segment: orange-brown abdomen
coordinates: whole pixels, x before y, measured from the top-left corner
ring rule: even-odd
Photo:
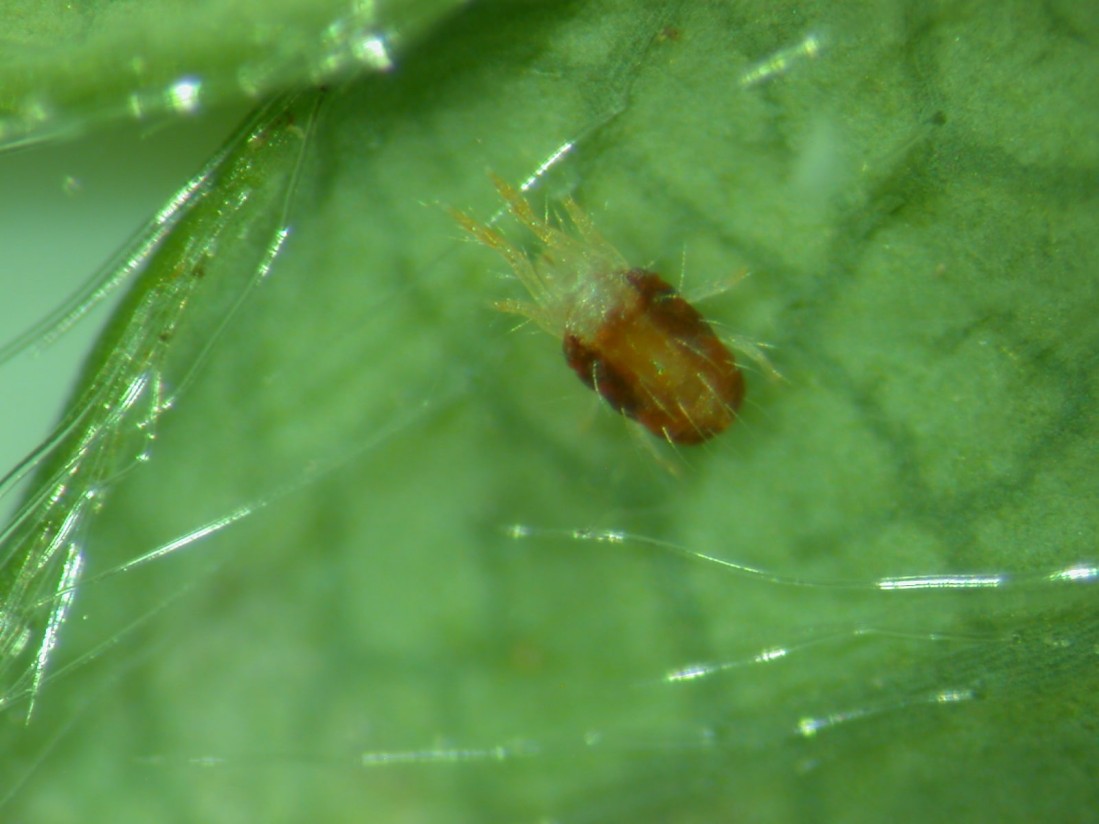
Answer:
[[[655,434],[677,444],[698,444],[725,430],[733,421],[744,396],[744,381],[732,355],[698,311],[658,275],[638,268],[621,274],[631,287],[624,290],[628,297],[606,315],[589,339],[566,331],[563,346],[567,362],[587,385],[595,390],[617,411],[634,419]]]

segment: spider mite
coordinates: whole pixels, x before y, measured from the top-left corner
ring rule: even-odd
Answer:
[[[698,444],[724,431],[734,421],[745,392],[743,377],[733,357],[699,312],[656,273],[630,266],[619,252],[598,233],[587,214],[569,197],[562,201],[568,220],[541,220],[520,193],[495,175],[492,182],[514,216],[542,242],[538,254],[528,255],[492,229],[459,212],[452,213],[460,225],[481,243],[502,254],[530,295],[532,301],[499,301],[495,308],[527,317],[563,341],[565,360],[587,386],[599,393],[611,407],[673,444]]]

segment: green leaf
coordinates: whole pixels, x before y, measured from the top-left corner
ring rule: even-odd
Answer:
[[[61,429],[37,457],[33,487],[5,540],[4,681],[13,767],[2,786],[12,820],[52,820],[60,792],[85,820],[433,820],[847,820],[931,819],[1068,820],[1094,809],[1096,764],[1096,377],[1096,107],[1085,105],[1099,72],[1087,15],[973,4],[923,10],[817,5],[600,2],[472,4],[393,55],[396,68],[271,97],[121,261],[139,275],[88,364]],[[489,222],[530,255],[485,172],[525,186],[539,213],[573,196],[629,262],[661,272],[690,295],[738,281],[701,306],[722,332],[767,344],[781,380],[747,357],[748,401],[735,427],[702,446],[675,450],[631,429],[567,370],[557,340],[492,309],[493,302],[527,297],[496,255],[465,239],[450,210]],[[126,79],[92,72],[80,97],[95,112]],[[1011,104],[1021,83],[1042,115]]]
[[[363,67],[382,71],[392,67],[392,57],[459,4],[456,0],[233,0],[180,3],[164,0],[143,0],[139,3],[90,2],[78,4],[33,0],[7,0],[3,3],[5,56],[0,72],[0,147],[80,132],[97,123],[121,117],[145,118],[165,114],[187,114],[227,101],[256,98],[306,82],[331,81]]]

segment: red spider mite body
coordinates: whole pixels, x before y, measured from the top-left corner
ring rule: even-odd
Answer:
[[[610,313],[590,341],[566,332],[563,343],[566,360],[588,386],[599,392],[611,407],[678,445],[699,443],[725,430],[733,421],[744,394],[743,377],[727,347],[719,340],[706,321],[678,292],[655,273],[634,269],[622,274],[635,290],[630,299]]]
[[[456,211],[453,217],[479,241],[502,254],[531,295],[534,303],[507,301],[496,304],[499,309],[528,317],[551,333],[561,337],[566,361],[586,385],[598,392],[611,407],[673,444],[698,444],[725,430],[734,421],[745,392],[743,377],[732,355],[699,312],[656,273],[629,267],[619,252],[596,231],[589,218],[572,199],[565,199],[564,207],[575,232],[568,232],[537,217],[526,200],[503,180],[492,178],[513,215],[537,236],[544,246],[536,257],[528,256],[495,231]]]

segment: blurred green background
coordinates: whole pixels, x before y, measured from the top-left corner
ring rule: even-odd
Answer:
[[[149,249],[127,259],[137,277],[93,348],[81,376],[45,380],[55,393],[74,386],[65,429],[5,501],[16,510],[4,539],[2,804],[10,821],[666,821],[1093,820],[1097,819],[1096,385],[1099,11],[1084,3],[605,3],[210,3],[192,7],[4,3],[9,64],[0,73],[0,140],[5,141],[5,290],[22,301],[2,329],[14,336],[72,288],[46,277],[48,248],[72,248],[79,258],[56,269],[84,279],[204,164],[236,122],[245,120]],[[498,259],[461,236],[448,207],[488,220],[501,208],[486,171],[530,187],[538,210],[572,194],[627,259],[702,293],[747,269],[751,276],[701,305],[722,332],[769,344],[781,381],[748,364],[748,403],[734,429],[681,454],[641,439],[565,369],[557,341],[490,308],[521,293]],[[23,401],[61,344],[20,353],[4,366],[3,415],[29,421],[10,462],[32,447],[53,414]]]

